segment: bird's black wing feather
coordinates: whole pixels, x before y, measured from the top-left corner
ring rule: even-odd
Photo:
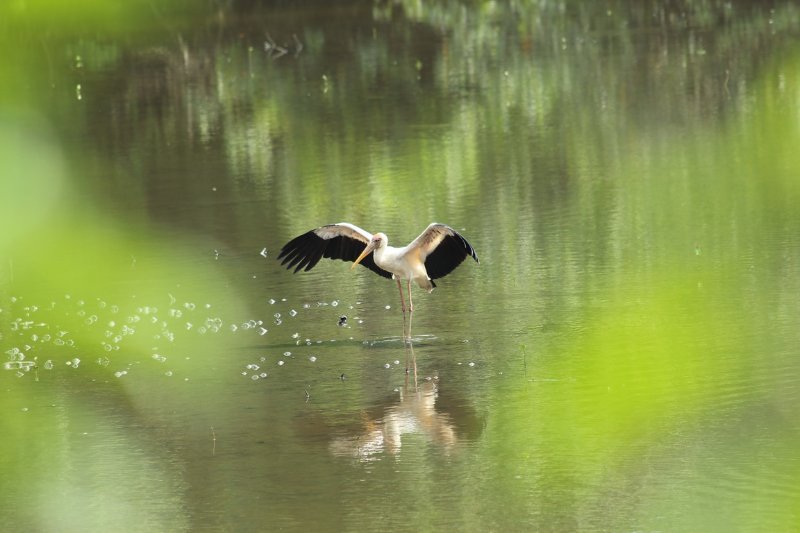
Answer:
[[[338,236],[327,239],[320,237],[314,229],[289,241],[281,250],[277,258],[284,265],[289,269],[294,268],[295,273],[301,270],[307,271],[313,268],[322,257],[353,262],[366,247],[365,243],[353,238],[345,236]],[[359,263],[385,278],[392,278],[391,274],[376,265],[371,253]]]
[[[448,228],[452,234],[446,235],[435,249],[430,252],[425,260],[425,267],[429,277],[433,280],[446,276],[464,261],[469,255],[478,263],[478,258],[476,253],[472,246],[468,243],[464,237],[450,228]]]

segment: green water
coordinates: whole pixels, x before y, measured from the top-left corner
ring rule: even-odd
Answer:
[[[0,493],[5,497],[0,529],[10,531],[792,531],[800,528],[800,417],[800,10],[793,3],[703,2],[371,2],[258,5],[239,3],[117,5],[97,0],[64,4],[44,0],[0,6],[0,241]],[[395,283],[338,261],[323,261],[310,272],[293,275],[274,260],[285,241],[316,226],[341,220],[386,233],[394,246],[407,243],[434,220],[462,231],[480,256],[439,281],[434,293],[414,292],[413,346],[405,346]]]

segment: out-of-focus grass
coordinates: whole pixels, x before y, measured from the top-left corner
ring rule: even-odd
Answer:
[[[98,31],[111,34],[144,29],[155,24],[164,25],[185,22],[194,14],[212,11],[210,3],[175,0],[158,2],[146,0],[142,1],[122,2],[111,0],[76,0],[72,2],[63,2],[56,0],[11,0],[0,5],[0,18],[4,21],[2,25],[16,32],[37,32],[43,36],[71,32],[94,32]]]

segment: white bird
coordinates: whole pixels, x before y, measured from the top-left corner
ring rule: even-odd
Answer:
[[[396,280],[400,295],[403,314],[413,312],[411,293],[411,282],[415,281],[419,286],[431,292],[436,286],[433,280],[443,277],[451,272],[469,256],[479,263],[476,252],[463,236],[446,224],[432,223],[412,242],[401,248],[389,246],[387,236],[383,233],[372,234],[350,223],[339,223],[322,226],[296,237],[283,246],[277,259],[289,269],[309,271],[322,257],[354,262],[351,269],[360,263],[381,276]],[[405,302],[401,280],[407,280],[408,308]]]

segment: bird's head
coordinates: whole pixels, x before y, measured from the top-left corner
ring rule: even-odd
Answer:
[[[375,233],[370,240],[370,241],[362,252],[354,262],[350,269],[353,269],[357,265],[368,255],[376,249],[382,248],[386,246],[388,242],[387,236],[383,233]]]

